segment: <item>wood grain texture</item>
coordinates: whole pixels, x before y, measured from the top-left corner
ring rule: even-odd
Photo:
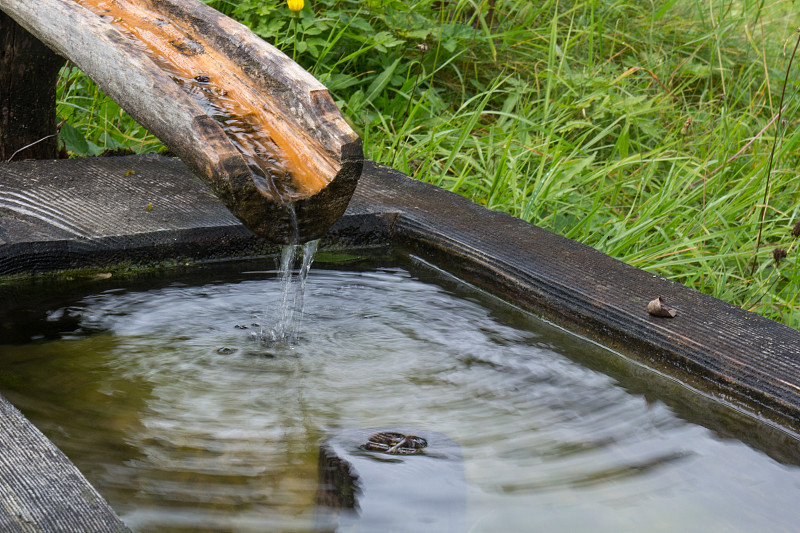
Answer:
[[[601,343],[748,411],[800,431],[800,332],[671,281],[633,267],[586,246],[510,216],[485,209],[460,196],[416,181],[390,168],[368,163],[353,208],[360,204],[398,213],[392,240],[465,279],[524,308],[530,309],[577,333]],[[676,318],[653,317],[647,313],[647,303],[659,295],[678,311]]]
[[[150,263],[184,258],[210,258],[234,255],[257,255],[277,250],[276,246],[256,236],[242,225],[191,171],[179,159],[153,155],[130,157],[113,157],[21,162],[0,164],[0,275],[38,272],[124,263]]]
[[[0,530],[4,533],[109,533],[129,531],[105,501],[68,459],[15,408],[4,398],[0,396],[0,492]]]
[[[412,179],[392,169],[368,162],[348,210],[322,241],[331,244],[390,244],[407,250],[488,291],[701,390],[713,398],[797,433],[800,429],[800,332],[660,277],[625,264],[591,248],[501,213],[490,211],[452,193]],[[156,156],[0,164],[0,276],[6,266],[17,272],[104,265],[114,261],[157,261],[179,250],[187,257],[209,258],[208,246],[216,246],[216,254],[233,256],[257,253],[259,239],[240,225],[211,194],[194,194],[198,185],[186,167],[176,160]],[[653,317],[647,311],[647,303],[660,296],[679,312],[674,318]],[[70,193],[63,202],[45,202],[54,182]],[[147,212],[148,187],[165,186],[153,190],[164,203]],[[94,205],[79,204],[77,198],[94,198]],[[123,231],[106,236],[105,229],[121,227]],[[135,178],[124,173],[135,169]],[[126,198],[133,202],[125,211]],[[797,442],[787,436],[790,447]]]
[[[322,235],[344,211],[359,176],[363,158],[360,140],[345,122],[325,88],[290,59],[245,28],[197,0],[110,1],[102,0],[0,0],[0,8],[52,49],[75,63],[120,105],[178,155],[249,229],[275,242],[306,241]],[[235,129],[221,126],[237,120]],[[241,142],[247,136],[255,141]]]
[[[716,397],[800,430],[800,332],[611,258],[591,248],[501,213],[490,211],[459,196],[408,178],[400,172],[369,162],[345,216],[336,223],[323,241],[354,245],[390,243],[405,246],[463,278],[585,336],[591,338],[702,389],[711,389]],[[204,193],[181,162],[161,157],[151,156],[53,162],[23,162],[0,165],[0,275],[124,262],[160,261],[171,256],[203,258],[254,254],[269,248],[234,220],[211,195]],[[649,316],[646,305],[659,295],[678,311],[674,319]],[[64,201],[47,203],[54,184],[65,193]],[[144,209],[154,196],[159,198],[150,213]],[[93,199],[93,206],[77,202],[79,198]]]

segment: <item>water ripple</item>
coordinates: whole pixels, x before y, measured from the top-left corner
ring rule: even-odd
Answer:
[[[203,527],[209,530],[264,531],[266,514],[272,515],[270,531],[310,529],[316,485],[316,449],[327,428],[403,425],[443,432],[462,446],[468,483],[469,519],[473,531],[752,531],[768,525],[778,532],[798,517],[793,503],[800,494],[800,472],[742,444],[679,418],[665,403],[629,393],[614,377],[575,363],[575,348],[594,360],[617,357],[592,345],[575,343],[553,328],[515,314],[515,327],[481,297],[457,298],[452,290],[422,282],[406,270],[389,268],[370,272],[314,271],[308,281],[301,338],[296,345],[266,347],[252,337],[268,319],[263,312],[281,297],[278,280],[253,279],[254,273],[199,286],[177,285],[142,292],[117,290],[91,296],[50,313],[50,321],[79,317],[80,329],[64,340],[30,346],[25,357],[0,347],[1,374],[17,376],[22,389],[5,392],[77,461],[137,531],[165,531]]]

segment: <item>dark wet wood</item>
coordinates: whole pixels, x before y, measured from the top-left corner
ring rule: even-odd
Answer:
[[[751,412],[800,430],[800,332],[623,263],[590,248],[504,214],[487,210],[457,195],[411,179],[391,169],[369,162],[346,215],[334,225],[324,241],[347,245],[393,244],[402,246],[469,281],[587,337],[600,342]],[[254,254],[269,250],[268,245],[241,226],[210,194],[204,193],[187,168],[175,160],[150,156],[45,162],[25,162],[0,165],[0,275],[105,265],[116,262],[154,262],[172,257],[205,258]],[[677,312],[675,319],[650,316],[647,303],[660,296]],[[55,189],[64,193],[58,202],[42,206],[40,198],[50,198]]]
[[[343,214],[362,168],[363,153],[360,140],[344,121],[326,88],[291,60],[244,27],[197,0],[108,1],[100,0],[38,0],[34,2],[0,0],[0,8],[58,53],[71,60],[140,123],[150,130],[191,168],[250,230],[275,242],[305,241],[319,237]],[[247,155],[242,154],[216,118],[218,111],[210,108],[226,99],[241,103],[232,112],[236,117],[258,115],[250,127],[265,137],[260,146],[275,148],[273,169],[265,162],[262,173],[291,184],[291,195],[282,195],[262,185],[263,180],[254,179]],[[214,100],[203,99],[213,93]]]
[[[580,243],[559,236],[505,214],[487,210],[458,195],[412,180],[398,171],[370,163],[363,173],[368,177],[358,192],[358,204],[399,213],[391,240],[459,276],[525,309],[530,309],[579,334],[590,338],[711,394],[718,399],[800,432],[800,332],[666,279],[628,265]],[[660,296],[677,312],[675,318],[653,317],[646,311],[649,301]],[[372,178],[380,175],[380,187]]]
[[[429,531],[443,533],[460,533],[466,531],[466,484],[460,447],[444,434],[419,428],[390,427],[386,428],[334,430],[319,448],[319,481],[316,499],[315,531],[330,531],[362,533],[381,531],[381,525],[404,523],[408,531]],[[363,448],[376,433],[400,433],[426,441],[425,453],[392,455],[390,460],[383,452],[368,451]],[[434,501],[435,505],[428,506],[420,503]]]
[[[56,85],[60,68],[66,62],[8,16],[0,11],[0,161],[31,159],[51,159],[57,157],[58,149],[56,103]]]

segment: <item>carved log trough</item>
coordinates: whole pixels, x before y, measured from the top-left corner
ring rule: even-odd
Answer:
[[[81,68],[102,89],[181,158],[246,226],[257,234],[279,243],[302,242],[320,237],[343,213],[360,175],[363,156],[360,139],[345,122],[325,87],[297,64],[243,26],[197,0],[0,0],[0,8],[46,45]]]

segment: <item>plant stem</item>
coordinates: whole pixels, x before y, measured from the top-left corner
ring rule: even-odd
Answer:
[[[770,180],[776,146],[782,134],[781,125],[782,125],[781,118],[783,110],[783,104],[790,71],[797,49],[800,44],[800,28],[797,29],[798,37],[787,67],[779,105],[777,124],[778,128],[771,150],[766,175],[766,181],[764,195],[760,217],[758,235],[751,268],[751,276],[754,274],[757,263],[757,255],[760,247],[762,234],[766,211],[768,205],[770,189]]]

